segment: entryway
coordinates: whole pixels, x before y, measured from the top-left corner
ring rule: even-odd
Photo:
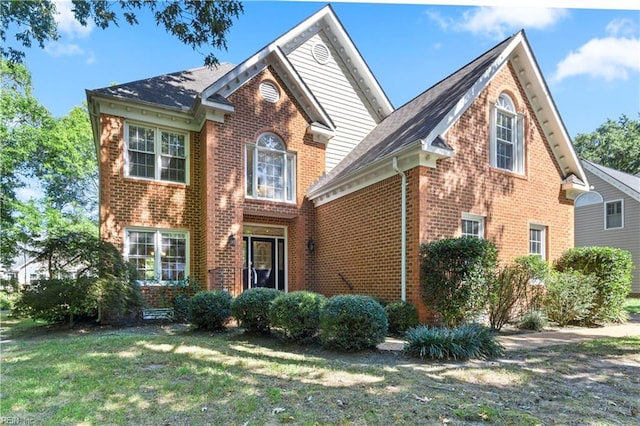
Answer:
[[[284,291],[286,290],[286,265],[285,228],[259,225],[249,225],[245,224],[243,230],[243,290],[256,287],[272,288]]]

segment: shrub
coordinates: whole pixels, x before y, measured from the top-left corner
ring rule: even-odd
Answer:
[[[217,290],[215,291],[202,291],[195,294],[191,299],[189,303],[189,315],[192,323],[196,329],[209,330],[214,331],[223,329],[230,318],[231,312],[232,297],[228,292]]]
[[[538,255],[531,255],[527,256],[523,256],[515,258],[514,261],[515,264],[527,269],[529,273],[532,280],[544,282],[546,278],[550,271],[550,268],[548,263]]]
[[[328,300],[321,311],[320,320],[320,336],[322,344],[330,348],[346,351],[355,351],[373,347],[384,341],[388,330],[388,321],[383,307],[375,300],[369,296],[355,295],[337,295]]]
[[[540,331],[546,327],[548,320],[546,315],[543,311],[535,309],[531,309],[523,314],[519,320],[517,326],[521,329],[527,330]]]
[[[173,320],[177,322],[190,322],[190,304],[191,298],[184,294],[178,294],[172,298],[172,305],[174,312],[173,316]]]
[[[590,316],[593,322],[623,322],[627,317],[624,308],[624,302],[631,290],[631,273],[634,268],[631,253],[625,250],[608,247],[576,247],[565,252],[555,263],[555,268],[559,271],[573,270],[596,277],[596,295]]]
[[[465,322],[477,316],[484,307],[487,300],[487,285],[493,273],[497,263],[497,250],[495,245],[489,241],[480,239],[468,238],[446,239],[422,245],[420,250],[421,266],[422,294],[426,305],[438,313],[445,325],[455,326]]]
[[[265,332],[269,330],[270,326],[270,309],[272,301],[283,293],[278,290],[270,288],[252,288],[245,291],[234,300],[231,306],[232,314],[241,325],[243,327],[249,331],[260,332]]]
[[[489,290],[488,317],[491,328],[495,330],[499,330],[507,323],[511,320],[515,310],[519,305],[524,305],[525,303],[530,277],[530,272],[528,268],[517,265],[510,265],[501,269],[489,283]]]
[[[304,342],[310,340],[318,333],[320,318],[320,312],[327,299],[322,295],[315,293],[304,291],[299,291],[279,295],[272,303],[270,309],[271,326],[282,329],[286,338]]]
[[[596,287],[597,279],[590,275],[584,275],[578,272],[572,271],[566,272],[554,272],[550,274],[547,280],[547,293],[545,297],[545,307],[549,319],[561,326],[589,322],[589,316],[594,304],[594,299],[597,293]]]
[[[419,326],[410,328],[405,335],[406,342],[404,348],[404,352],[409,355],[415,357],[437,359],[457,359],[462,360],[478,358],[483,359],[489,359],[503,354],[503,348],[495,339],[495,337],[490,329],[476,323],[471,323],[455,328]]]
[[[12,310],[14,305],[15,297],[13,294],[9,294],[2,291],[0,291],[0,310]]]
[[[384,308],[387,315],[389,326],[389,332],[396,334],[401,334],[407,331],[411,327],[417,326],[419,324],[418,313],[415,306],[405,301],[398,301],[387,304]]]

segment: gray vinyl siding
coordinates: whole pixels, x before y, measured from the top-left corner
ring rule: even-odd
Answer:
[[[640,202],[634,199],[588,171],[586,171],[589,183],[594,186],[593,190],[599,192],[603,198],[603,203],[575,208],[575,246],[606,246],[624,249],[631,252],[636,269],[633,273],[632,293],[640,293]],[[605,230],[604,215],[604,203],[615,200],[623,200],[623,228]]]
[[[321,32],[310,39],[287,56],[302,79],[330,117],[336,128],[336,135],[328,142],[326,150],[326,172],[330,171],[337,164],[375,127],[376,122],[363,100],[359,95],[357,85],[350,77],[338,55],[329,43],[322,39]],[[331,57],[327,64],[319,64],[312,55],[311,50],[314,43],[321,41],[330,49]]]

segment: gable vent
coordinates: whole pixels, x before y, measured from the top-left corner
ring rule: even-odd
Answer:
[[[279,89],[272,83],[268,82],[262,82],[259,87],[259,91],[263,99],[269,102],[274,103],[278,101],[280,97]]]
[[[329,62],[330,56],[329,50],[325,44],[321,42],[318,42],[312,45],[311,51],[312,55],[317,62],[321,64],[325,64]]]

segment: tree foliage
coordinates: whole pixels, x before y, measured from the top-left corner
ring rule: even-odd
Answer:
[[[574,146],[579,157],[632,175],[640,173],[640,113],[637,121],[623,115],[616,121],[609,119],[597,128],[595,132],[586,134],[579,134],[573,139]]]
[[[0,261],[6,265],[11,264],[20,246],[28,246],[30,242],[71,231],[95,229],[97,216],[97,162],[86,108],[74,108],[67,116],[56,118],[33,97],[30,73],[24,65],[0,60],[0,82],[2,90],[0,94],[0,194],[1,198],[0,209]],[[37,196],[31,199],[18,196],[21,189],[31,189]]]
[[[235,0],[215,1],[93,1],[73,0],[73,11],[74,19],[84,27],[92,22],[101,29],[119,25],[123,21],[130,25],[139,25],[138,13],[145,9],[151,12],[156,23],[183,43],[195,50],[204,47],[220,50],[227,48],[226,35],[233,22],[244,11],[241,2]],[[29,48],[35,43],[42,49],[46,42],[60,39],[55,16],[58,12],[54,0],[40,1],[4,1],[0,2],[0,56],[13,62],[21,62],[25,56],[21,48]],[[211,52],[205,56],[205,65],[210,66],[218,63],[216,56]],[[8,31],[14,31],[13,37],[9,37]],[[9,42],[17,43],[13,47]]]

